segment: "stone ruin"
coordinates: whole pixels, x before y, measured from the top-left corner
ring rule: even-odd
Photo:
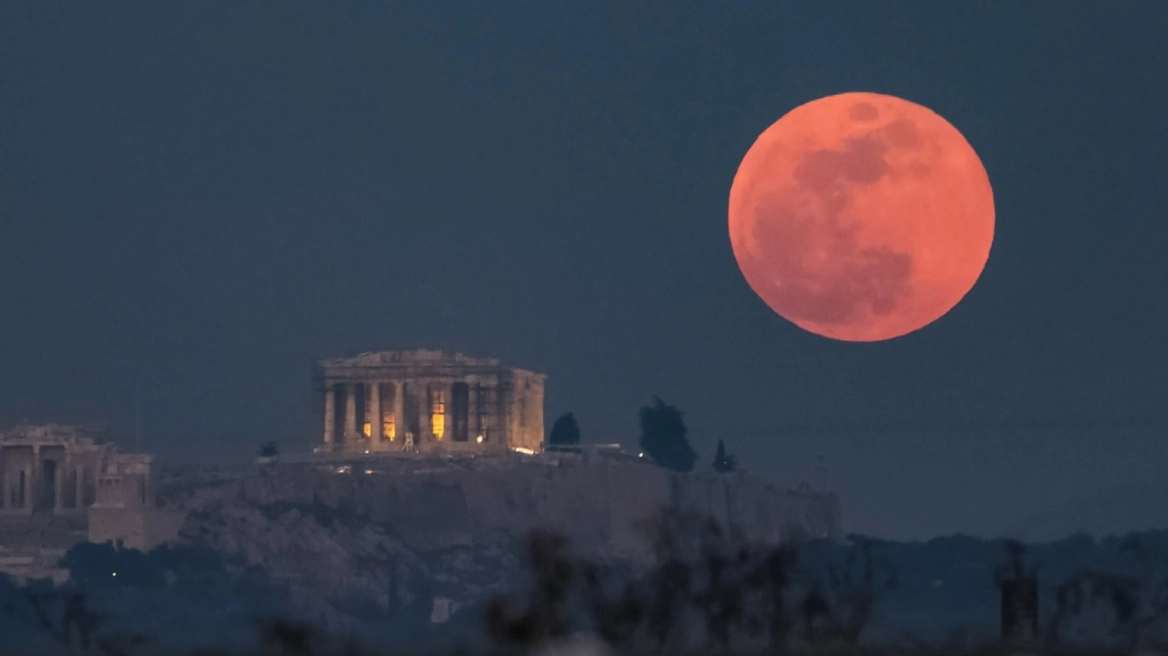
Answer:
[[[496,359],[476,358],[430,350],[372,352],[320,362],[318,380],[324,401],[324,427],[319,451],[357,453],[396,452],[419,453],[497,453],[511,450],[532,453],[542,450],[544,438],[543,412],[545,375],[502,365]]]
[[[120,453],[104,430],[90,427],[49,424],[24,424],[0,433],[0,570],[20,579],[42,576],[58,580],[65,575],[55,564],[68,548],[81,541],[108,542],[121,546],[145,550],[174,537],[181,516],[157,508],[151,455]]]

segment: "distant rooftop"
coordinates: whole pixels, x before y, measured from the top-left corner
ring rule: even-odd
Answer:
[[[37,424],[25,423],[4,431],[0,431],[0,442],[36,441],[45,442],[64,442],[85,441],[97,443],[105,442],[106,432],[102,427],[56,424]]]
[[[419,349],[411,350],[393,350],[365,352],[355,356],[322,360],[321,365],[326,367],[339,366],[375,366],[401,364],[405,365],[434,364],[454,364],[474,366],[500,366],[500,360],[493,358],[472,358],[461,353],[447,354],[439,350]]]

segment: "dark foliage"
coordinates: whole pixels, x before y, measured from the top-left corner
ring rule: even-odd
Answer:
[[[681,472],[693,471],[697,457],[688,440],[686,427],[683,420],[683,413],[677,408],[655,397],[653,405],[642,407],[640,411],[641,434],[639,443],[642,450],[662,467]]]
[[[732,454],[727,454],[723,440],[719,439],[712,466],[715,471],[722,473],[734,472],[738,467],[737,457]]]
[[[310,656],[318,651],[321,637],[315,630],[308,626],[283,620],[277,620],[272,622],[262,623],[259,628],[260,632],[260,642],[265,653],[271,656]]]
[[[872,618],[875,606],[883,594],[897,589],[899,583],[896,571],[886,565],[879,568],[874,551],[877,541],[857,536],[850,536],[855,546],[848,552],[842,568],[829,568],[828,586],[837,607],[833,619],[832,625],[825,633],[835,640],[848,644],[854,644],[858,642],[864,629]]]
[[[164,544],[148,552],[151,559],[160,567],[172,571],[197,572],[219,572],[228,566],[228,559],[220,552],[209,549],[183,545]]]
[[[1026,562],[1026,545],[1020,541],[1011,539],[1003,541],[1003,548],[1007,557],[1007,563],[998,569],[997,576],[999,583],[1008,578],[1019,579],[1037,576],[1038,564],[1034,563],[1027,567]]]
[[[655,528],[656,565],[646,567],[593,562],[573,556],[566,539],[554,533],[534,533],[527,542],[526,563],[532,585],[520,596],[494,598],[474,616],[486,620],[487,637],[494,646],[518,652],[565,640],[579,631],[592,632],[619,652],[680,653],[703,646],[721,653],[748,653],[759,649],[828,651],[857,649],[877,614],[896,607],[897,594],[884,606],[883,595],[899,587],[897,567],[905,568],[905,591],[919,591],[921,576],[901,557],[906,546],[852,535],[846,543],[811,542],[799,550],[745,544],[717,523],[700,517],[666,514]],[[16,624],[71,652],[115,656],[146,654],[148,645],[116,620],[121,600],[177,599],[193,608],[217,604],[250,610],[260,606],[236,601],[271,585],[260,571],[251,572],[235,558],[202,548],[169,546],[146,553],[84,543],[63,558],[75,581],[59,589],[45,582],[9,588],[0,607]],[[1086,633],[1095,629],[1110,646],[1126,653],[1162,649],[1160,638],[1168,612],[1168,580],[1103,572],[1105,564],[1080,571],[1049,592],[1049,625],[1043,617],[1042,634],[1051,653],[1094,644]],[[261,648],[271,655],[301,656],[349,649],[316,627],[285,619],[259,625]],[[949,539],[965,549],[975,544],[1005,549],[1006,557],[997,573],[998,582],[1035,577],[1037,569],[1021,542],[991,542]],[[1157,542],[1123,538],[1120,550],[1154,562],[1166,557]],[[428,625],[430,590],[418,586],[419,607],[409,611],[412,622]],[[280,607],[250,616],[293,618]],[[954,640],[955,653],[977,645]],[[923,638],[915,643],[921,650],[938,646]],[[97,603],[113,612],[109,617],[92,609]],[[1045,559],[1044,572],[1051,569],[1051,558],[1034,548]],[[913,635],[892,638],[911,645]],[[220,616],[195,613],[203,621]],[[926,553],[913,546],[914,559]],[[887,628],[882,614],[878,630]]]
[[[56,589],[46,581],[32,583],[21,590],[18,597],[9,600],[2,608],[3,613],[20,618],[30,630],[40,631],[49,637],[54,644],[69,652],[94,653],[106,656],[126,656],[137,651],[147,643],[143,636],[109,630],[107,616],[92,609],[86,594],[77,588]]]
[[[1080,573],[1056,588],[1055,595],[1055,612],[1048,627],[1047,638],[1049,646],[1057,648],[1068,643],[1067,631],[1072,620],[1094,608],[1110,609],[1112,620],[1109,634],[1134,649],[1146,647],[1146,630],[1168,616],[1168,580],[1157,583],[1132,577],[1087,570]]]
[[[278,457],[280,452],[277,443],[274,441],[270,441],[263,444],[260,448],[258,452],[259,457],[264,458],[274,458]]]
[[[553,425],[549,435],[548,442],[551,445],[576,445],[580,443],[581,436],[578,425],[573,413],[569,412],[558,417]]]
[[[69,550],[61,561],[61,566],[69,570],[71,580],[86,585],[101,587],[129,587],[152,588],[162,587],[165,581],[164,570],[149,555],[134,549],[118,549],[109,544],[80,543]]]
[[[71,573],[69,583],[59,588],[48,587],[42,590],[31,585],[12,598],[22,601],[8,613],[43,629],[54,642],[63,643],[66,628],[73,627],[74,644],[87,643],[102,650],[122,649],[142,641],[118,627],[159,625],[148,617],[131,618],[123,615],[125,608],[152,608],[162,616],[186,617],[192,621],[238,623],[239,631],[245,631],[250,616],[281,616],[289,610],[285,588],[273,582],[263,570],[236,557],[203,547],[164,545],[146,553],[131,549],[117,549],[107,544],[81,543],[70,549],[59,563]],[[82,612],[89,608],[80,604],[87,601],[109,610],[119,620],[115,623],[106,622],[103,614]],[[37,598],[21,599],[30,591],[39,591]],[[49,620],[55,621],[63,629],[49,630]]]
[[[637,575],[571,557],[564,538],[543,533],[531,536],[527,559],[534,580],[526,606],[515,599],[495,598],[487,609],[488,636],[499,647],[525,649],[560,640],[578,630],[592,630],[615,649],[660,649],[679,651],[702,645],[724,649],[753,644],[782,650],[798,626],[803,640],[856,644],[879,591],[877,578],[858,573],[862,581],[851,580],[857,571],[844,572],[835,592],[846,604],[835,614],[826,597],[815,590],[796,596],[798,602],[790,606],[785,598],[791,590],[796,551],[785,547],[754,547],[733,542],[716,523],[706,521],[698,537],[677,526],[665,527],[658,538],[659,564]],[[860,551],[855,559],[872,567]]]
[[[514,611],[510,599],[496,598],[489,603],[486,610],[486,622],[489,638],[500,646],[519,647],[540,644],[563,638],[567,635],[567,623],[562,606],[568,597],[569,589],[579,576],[578,565],[568,557],[565,550],[566,538],[552,533],[536,532],[530,536],[527,548],[527,562],[535,581],[531,601],[526,610]]]

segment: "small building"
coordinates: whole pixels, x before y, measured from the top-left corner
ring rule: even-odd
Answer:
[[[185,513],[162,509],[157,506],[151,472],[152,456],[144,454],[125,454],[112,460],[106,471],[98,478],[95,503],[89,508],[88,540],[95,543],[111,543],[115,546],[148,551],[158,545],[175,539],[185,519]]]
[[[324,398],[324,429],[320,451],[345,453],[404,452],[437,453],[481,453],[513,451],[535,453],[543,450],[544,421],[543,412],[545,375],[501,365],[497,359],[476,358],[430,350],[372,352],[320,362],[319,380]]]

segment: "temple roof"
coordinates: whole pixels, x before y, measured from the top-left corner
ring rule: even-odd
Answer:
[[[499,359],[470,357],[460,353],[449,354],[438,350],[415,349],[411,350],[393,350],[366,352],[350,357],[326,359],[319,362],[321,376],[326,380],[362,380],[369,377],[390,376],[433,376],[492,375],[506,376],[519,375],[532,379],[546,379],[546,375],[521,368],[503,365]]]
[[[50,443],[81,442],[104,443],[105,431],[99,428],[84,426],[56,424],[22,424],[5,431],[0,431],[0,442],[37,442]]]
[[[492,358],[471,358],[460,353],[446,354],[439,350],[416,349],[408,350],[366,352],[352,357],[329,359],[321,361],[322,367],[351,367],[397,365],[428,365],[500,366],[500,360]]]

